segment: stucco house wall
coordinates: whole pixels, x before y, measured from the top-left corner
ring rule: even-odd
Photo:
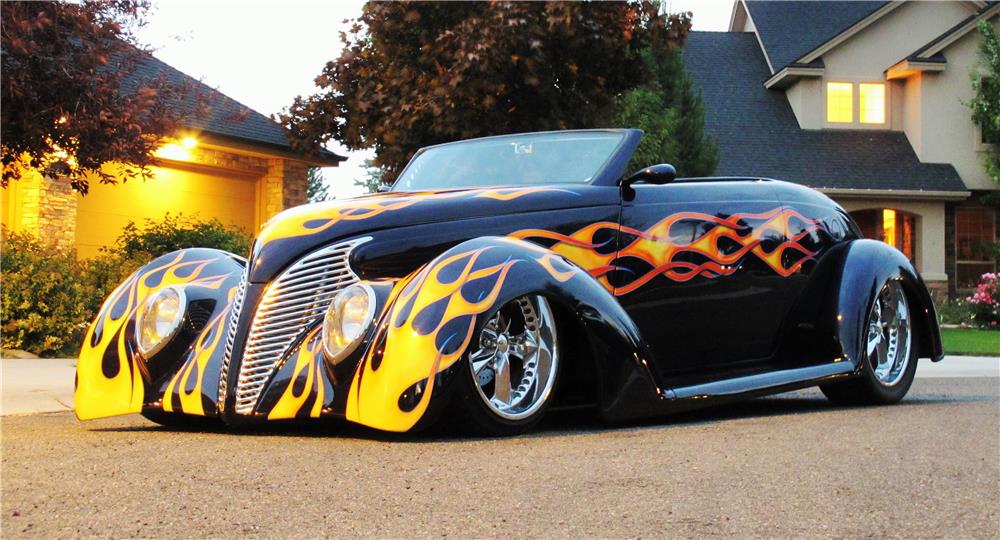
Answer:
[[[989,178],[983,166],[983,149],[977,138],[979,134],[972,120],[968,104],[973,98],[971,83],[972,73],[977,70],[978,32],[971,31],[943,51],[949,63],[945,71],[908,79],[906,84],[920,88],[917,92],[921,97],[917,105],[920,109],[919,136],[922,142],[918,155],[922,161],[952,163],[970,190],[984,190],[997,189],[996,184]],[[1000,28],[1000,15],[989,22],[995,27]]]

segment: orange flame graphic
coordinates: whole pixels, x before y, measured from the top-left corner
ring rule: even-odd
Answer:
[[[611,222],[598,222],[585,227],[570,235],[535,229],[517,231],[510,236],[523,239],[549,239],[557,242],[548,249],[564,256],[586,270],[603,285],[617,295],[624,295],[634,291],[660,275],[675,281],[684,282],[699,276],[710,278],[732,275],[747,256],[754,256],[780,275],[786,277],[792,275],[819,253],[802,245],[802,240],[814,232],[826,229],[819,220],[808,219],[792,209],[778,208],[761,214],[736,214],[725,217],[693,212],[684,212],[670,215],[644,231],[618,225]],[[623,285],[614,287],[607,281],[607,275],[618,268],[623,258],[635,258],[643,261],[653,268]],[[599,253],[594,238],[599,230],[620,230],[624,235],[635,237],[617,252]],[[669,232],[675,224],[689,220],[707,224],[700,235],[686,243],[673,240]],[[773,233],[784,240],[768,251],[763,243]],[[696,254],[708,260],[698,263],[683,259],[685,254]],[[791,250],[799,255],[793,262],[786,264],[784,255]],[[795,234],[791,234],[791,220],[798,220],[802,225]],[[736,248],[724,250],[720,245],[724,240]]]

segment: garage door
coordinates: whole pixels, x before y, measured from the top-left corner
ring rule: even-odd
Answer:
[[[227,225],[234,225],[250,233],[256,233],[256,179],[158,167],[153,169],[155,177],[146,181],[137,180],[111,185],[91,181],[88,196],[78,196],[76,237],[78,253],[82,258],[97,255],[100,247],[112,245],[125,225],[131,220],[142,226],[147,218],[162,220],[166,213],[173,215],[181,214],[203,220],[214,218]]]

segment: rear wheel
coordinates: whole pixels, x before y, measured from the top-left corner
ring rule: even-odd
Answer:
[[[559,369],[559,356],[554,315],[546,299],[538,295],[529,295],[517,298],[501,307],[485,324],[470,348],[466,368],[460,377],[458,397],[460,408],[460,423],[468,430],[487,435],[511,435],[525,432],[540,421],[552,397]]]
[[[916,335],[912,331],[911,315],[905,294],[898,280],[890,280],[881,289],[874,302],[867,319],[865,341],[865,358],[860,377],[848,381],[820,386],[822,392],[832,401],[845,404],[889,404],[898,402],[904,397],[912,383],[917,365]]]

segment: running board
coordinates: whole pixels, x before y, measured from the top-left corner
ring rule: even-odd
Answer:
[[[670,400],[702,399],[712,397],[733,396],[759,392],[764,393],[769,390],[779,390],[783,387],[811,386],[825,379],[842,378],[855,372],[855,366],[845,359],[827,364],[768,372],[664,390],[663,397]]]

